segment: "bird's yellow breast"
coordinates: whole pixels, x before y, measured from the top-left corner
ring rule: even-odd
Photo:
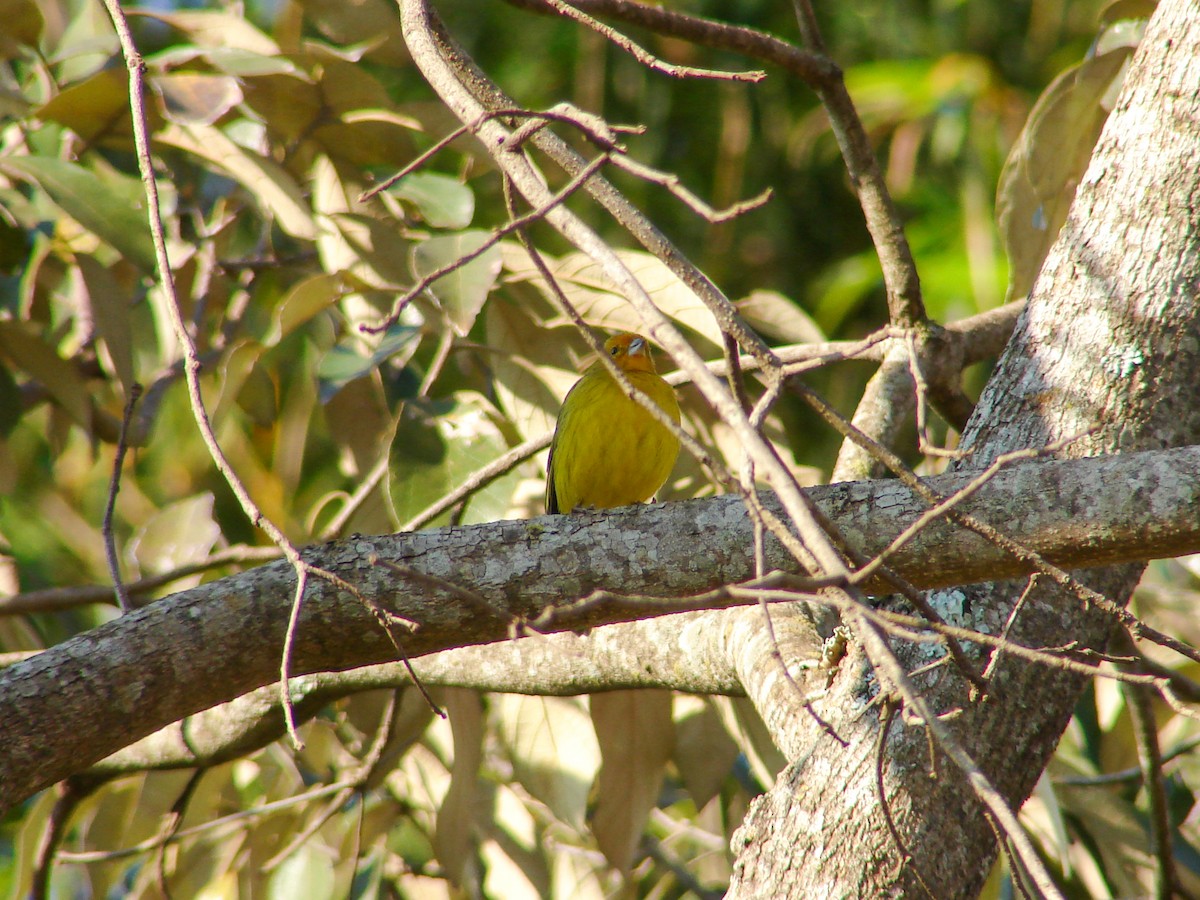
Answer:
[[[547,486],[547,507],[549,512],[569,512],[577,507],[608,508],[649,500],[669,477],[679,451],[679,440],[636,401],[631,398],[602,365],[597,364],[588,370],[567,396],[560,413],[552,447]],[[630,382],[654,400],[676,423],[681,418],[674,390],[653,371],[626,371]]]

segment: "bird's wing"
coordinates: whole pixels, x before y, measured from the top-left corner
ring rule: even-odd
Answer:
[[[554,470],[554,443],[552,443],[547,465],[547,476],[545,498],[546,514],[559,514],[558,501],[555,485]]]

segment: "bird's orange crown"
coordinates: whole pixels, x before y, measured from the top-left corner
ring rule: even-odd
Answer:
[[[651,352],[650,345],[646,339],[639,335],[631,333],[621,333],[607,340],[604,346],[606,351],[622,370],[631,372],[635,371],[648,372],[656,372]]]

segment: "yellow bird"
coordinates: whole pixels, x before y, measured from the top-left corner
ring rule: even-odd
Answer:
[[[679,451],[679,440],[614,379],[601,361],[594,362],[567,394],[559,414],[549,457],[546,491],[547,513],[570,512],[577,508],[611,508],[649,500],[669,477]],[[605,349],[633,385],[650,397],[676,424],[680,421],[680,411],[673,388],[656,373],[648,341],[638,335],[623,332],[605,342]]]

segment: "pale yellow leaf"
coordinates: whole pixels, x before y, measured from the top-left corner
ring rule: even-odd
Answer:
[[[591,714],[603,762],[596,783],[596,801],[590,827],[601,850],[614,868],[623,873],[629,873],[650,812],[657,805],[665,767],[674,746],[675,734],[671,714],[672,696],[670,691],[650,690],[626,690],[591,695]]]
[[[485,726],[481,699],[477,692],[465,689],[446,688],[441,695],[441,702],[447,713],[452,729],[454,753],[450,786],[439,807],[433,843],[435,853],[442,868],[452,883],[463,889],[477,888],[480,875],[476,859],[478,806],[480,800],[479,771],[482,760]]]
[[[743,317],[754,330],[776,341],[790,344],[823,342],[826,338],[818,325],[799,305],[779,292],[767,290],[756,290],[735,304]]]
[[[580,375],[576,364],[585,346],[573,328],[547,329],[530,311],[529,304],[513,302],[510,290],[494,298],[484,309],[488,343],[496,352],[490,360],[495,376],[496,393],[501,405],[524,439],[530,439],[547,433],[553,428],[561,400]]]
[[[750,700],[746,698],[713,697],[712,701],[730,734],[734,736],[742,752],[746,754],[753,776],[765,787],[771,785],[787,761],[773,743],[769,733]]]
[[[616,283],[589,257],[577,251],[558,258],[543,255],[545,263],[569,301],[588,323],[594,327],[616,331],[644,332],[647,326],[628,299],[617,292]],[[701,348],[703,353],[709,353],[722,346],[723,339],[715,319],[699,297],[656,257],[646,251],[620,250],[616,254],[660,310],[679,324],[707,341],[709,346]],[[528,281],[548,296],[551,290],[522,247],[509,243],[503,248],[505,265],[512,281]],[[562,318],[546,323],[552,325],[566,324]]]
[[[343,293],[342,280],[339,275],[321,273],[306,278],[291,287],[287,294],[276,306],[273,314],[271,328],[262,340],[266,346],[273,346],[294,330],[312,318],[330,307]]]
[[[168,72],[156,75],[150,82],[161,96],[166,117],[172,121],[185,125],[195,124],[212,125],[242,101],[243,97],[238,80],[228,75],[198,72]]]
[[[547,806],[562,821],[580,830],[584,827],[588,792],[600,764],[599,749],[587,715],[579,701],[569,698],[498,695],[490,709],[496,721],[498,733],[512,762],[514,778],[533,796]]]
[[[327,156],[321,156],[315,162],[312,171],[312,205],[316,213],[317,247],[323,270],[329,273],[344,272],[369,288],[387,289],[410,282],[407,264],[409,245],[392,221],[384,221],[367,214],[367,207],[356,202],[361,186],[348,184],[346,179],[354,173],[347,173]],[[371,311],[371,319],[378,318],[378,312]]]
[[[241,49],[266,57],[279,56],[281,51],[278,45],[264,33],[252,24],[247,17],[220,11],[186,10],[169,13],[152,12],[144,10],[130,11],[165,22],[187,35],[193,42],[201,46],[226,49]]]
[[[221,530],[213,518],[213,494],[205,492],[170,504],[148,518],[129,541],[127,552],[143,573],[160,573],[205,558],[221,538]],[[195,575],[197,582],[201,576]]]
[[[1061,74],[1042,94],[1004,165],[997,192],[997,218],[1010,260],[1009,301],[1028,295],[1048,250],[1060,231],[1109,111],[1102,103],[1122,74],[1133,48],[1122,46],[1088,59]]]
[[[606,886],[600,869],[590,861],[587,855],[580,851],[574,852],[560,852],[553,855],[552,862],[552,889],[550,896],[554,898],[570,898],[570,900],[607,900],[612,896]]]
[[[691,696],[679,696],[675,702],[675,741],[673,759],[697,809],[701,809],[715,796],[726,779],[740,751],[726,729],[718,712],[709,699]]]

